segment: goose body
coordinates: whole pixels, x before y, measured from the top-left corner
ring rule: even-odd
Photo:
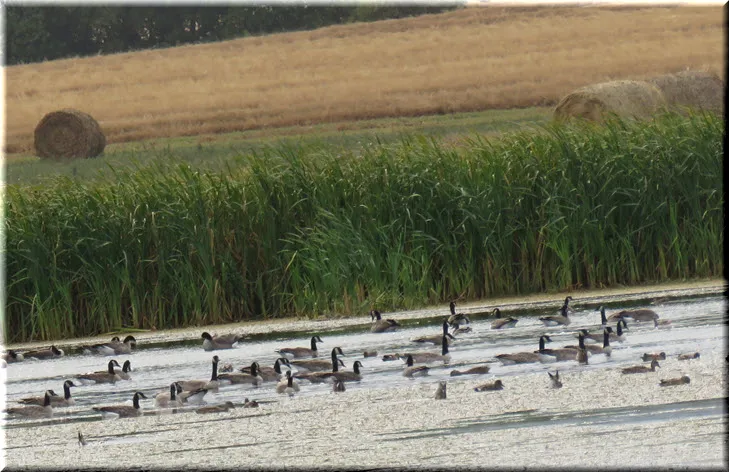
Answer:
[[[32,404],[20,407],[14,407],[6,409],[5,411],[8,416],[13,416],[17,417],[20,416],[30,418],[49,418],[53,416],[53,408],[51,402],[51,398],[56,395],[50,390],[46,390],[44,397],[43,405],[36,405]]]
[[[435,399],[446,399],[447,397],[447,385],[446,381],[441,380],[438,384],[435,395]]]
[[[559,349],[545,349],[536,351],[540,362],[544,363],[559,362],[571,360],[576,360],[580,350],[567,347]]]
[[[522,352],[510,354],[500,354],[495,357],[504,365],[511,365],[518,364],[539,362],[539,352],[545,349],[545,342],[552,342],[548,335],[542,335],[539,339],[539,350],[534,352]]]
[[[363,356],[364,358],[373,357],[377,357],[377,351],[375,350],[371,350],[369,351],[365,351],[363,352]]]
[[[659,316],[655,311],[648,309],[638,309],[634,310],[623,310],[616,314],[617,315],[622,318],[631,318],[635,321],[641,322],[657,320]]]
[[[353,371],[341,371],[331,372],[328,378],[333,382],[340,381],[344,382],[355,381],[359,381],[362,379],[362,375],[360,369],[362,365],[360,361],[355,361],[353,365]]]
[[[15,351],[11,349],[12,350],[8,350],[0,356],[0,358],[9,364],[10,363],[20,362],[24,360],[24,355]]]
[[[474,391],[480,392],[485,391],[490,391],[503,390],[503,382],[500,380],[496,380],[493,382],[485,383],[478,386],[474,388]]]
[[[226,373],[218,375],[219,382],[233,384],[250,384],[257,386],[264,382],[263,377],[258,372],[259,367],[257,362],[253,362],[250,367],[250,373]]]
[[[217,405],[213,405],[201,407],[195,410],[197,414],[204,414],[217,413],[228,412],[230,408],[235,408],[235,406],[231,401],[226,401],[225,403]]]
[[[90,347],[89,350],[98,354],[105,355],[124,355],[132,353],[132,348],[136,346],[136,339],[131,334],[125,338],[123,342],[116,336],[108,343],[97,344]]]
[[[447,320],[447,324],[454,328],[458,328],[462,325],[470,324],[470,318],[466,314],[460,313],[456,313],[455,306],[456,308],[456,303],[452,300],[449,305],[450,311],[451,314]]]
[[[25,352],[24,355],[25,358],[33,358],[41,360],[45,359],[49,359],[64,356],[64,351],[59,349],[53,344],[50,348],[46,349],[30,351]]]
[[[108,367],[106,371],[100,371],[83,374],[76,376],[76,377],[82,385],[109,383],[114,383],[122,379],[119,374],[113,367],[121,367],[116,360],[113,359],[108,362]]]
[[[641,359],[645,362],[651,361],[655,359],[656,360],[665,360],[666,356],[665,352],[662,352],[658,353],[644,353]]]
[[[331,365],[331,370],[327,372],[312,372],[298,373],[293,376],[297,379],[306,380],[312,383],[320,383],[328,381],[332,374],[338,372],[338,368],[340,364],[344,366],[343,362],[337,358],[337,353],[341,352],[341,348],[336,347],[332,349],[330,367]]]
[[[424,343],[431,343],[435,345],[441,345],[446,338],[455,339],[448,331],[449,326],[448,322],[444,319],[442,326],[442,333],[411,338],[411,342]]]
[[[682,385],[690,383],[690,378],[686,375],[679,378],[665,379],[660,380],[660,387],[673,386]]]
[[[179,403],[184,404],[198,404],[202,403],[204,398],[208,391],[208,390],[204,388],[200,388],[188,391],[183,390],[181,386],[177,382],[177,398]]]
[[[143,411],[139,403],[140,398],[148,398],[141,392],[136,392],[133,397],[133,406],[125,405],[116,405],[100,407],[93,407],[93,410],[101,413],[103,419],[113,419],[120,418],[137,417],[142,415]]]
[[[254,400],[248,400],[250,399],[246,398],[244,400],[243,408],[258,408],[259,406],[258,402]]]
[[[492,321],[491,325],[491,329],[506,329],[515,327],[519,320],[515,318],[511,317],[501,317],[501,313],[499,308],[494,308],[493,313],[496,318]]]
[[[243,337],[233,334],[214,336],[207,332],[203,332],[201,336],[203,340],[203,349],[206,351],[220,350],[227,349],[232,349],[234,344],[241,340]]]
[[[561,381],[559,377],[559,373],[557,370],[554,375],[552,373],[548,372],[548,373],[551,383],[552,388],[558,389],[562,387],[563,386]]]
[[[696,359],[700,358],[700,354],[699,352],[695,352],[693,353],[679,354],[678,356],[678,360],[687,360]]]
[[[660,366],[657,360],[653,359],[651,363],[650,367],[643,365],[630,367],[621,369],[623,374],[635,374],[642,373],[655,372],[656,367],[660,367]]]
[[[311,348],[300,347],[288,348],[283,348],[276,351],[277,353],[290,359],[297,358],[314,357],[318,357],[317,342],[323,342],[319,336],[313,336],[311,339]]]
[[[178,383],[184,391],[195,391],[201,389],[213,392],[218,392],[220,383],[218,378],[217,369],[219,359],[217,355],[214,355],[212,361],[212,373],[210,381],[200,380],[196,380],[178,381]],[[233,374],[225,374],[229,376]]]
[[[543,322],[544,325],[549,327],[554,326],[568,326],[571,322],[568,315],[568,309],[567,305],[563,305],[561,309],[561,314],[559,315],[540,317],[539,320]]]
[[[177,383],[172,383],[168,392],[159,393],[154,396],[155,406],[159,408],[166,408],[180,406],[182,405],[182,401],[177,397],[178,389],[180,393],[182,391],[181,387]]]
[[[436,362],[440,361],[447,364],[450,360],[450,355],[448,349],[448,342],[446,336],[442,336],[441,350],[441,354],[430,352],[419,352],[406,354],[406,356],[412,356],[413,361],[419,363]]]
[[[370,315],[373,322],[370,331],[373,333],[378,333],[395,331],[401,327],[401,326],[396,320],[392,319],[382,319],[379,311],[375,310],[371,310]]]
[[[478,375],[485,374],[489,373],[490,367],[485,365],[480,366],[476,366],[463,371],[453,370],[450,372],[450,376],[471,375],[475,374]]]
[[[280,382],[276,387],[276,392],[279,394],[286,394],[293,397],[293,394],[300,391],[300,387],[291,374],[291,371],[286,371],[286,379]]]
[[[301,372],[324,372],[328,371],[331,372],[333,362],[337,355],[344,355],[340,347],[335,347],[332,351],[332,360],[318,359],[296,360],[290,361],[290,365],[296,367]],[[342,366],[344,366],[343,361],[339,360],[337,362]]]
[[[403,371],[403,376],[411,378],[416,377],[421,377],[429,375],[429,367],[425,366],[414,366],[414,361],[412,355],[408,355],[406,359],[406,367]]]
[[[63,385],[64,393],[63,397],[57,396],[51,389],[50,391],[52,394],[50,398],[51,400],[51,406],[54,408],[71,406],[75,404],[75,400],[71,397],[70,387],[75,387],[75,384],[71,380],[66,380]],[[44,396],[30,397],[19,400],[19,403],[26,405],[34,405],[43,406],[45,402],[45,394]]]

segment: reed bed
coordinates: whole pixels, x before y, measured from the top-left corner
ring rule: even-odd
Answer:
[[[373,143],[354,154],[324,146],[278,146],[245,155],[222,172],[194,170],[186,164],[161,163],[117,172],[113,181],[76,182],[63,176],[39,186],[9,186],[6,193],[7,289],[6,328],[7,341],[53,339],[107,332],[121,327],[159,329],[284,316],[326,313],[361,314],[374,305],[383,310],[440,303],[455,297],[474,299],[494,296],[712,276],[723,272],[723,120],[711,114],[669,115],[644,123],[612,119],[602,126],[586,124],[552,125],[495,139],[473,136],[457,147],[419,136],[409,136],[394,144]]]

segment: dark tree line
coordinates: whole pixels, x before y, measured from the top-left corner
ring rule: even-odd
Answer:
[[[6,45],[5,64],[9,65],[78,56],[114,53],[195,43],[218,41],[251,35],[258,35],[289,31],[308,30],[330,25],[362,21],[371,21],[440,12],[456,8],[455,6],[307,6],[276,6],[187,7],[77,6],[5,6],[5,37]]]

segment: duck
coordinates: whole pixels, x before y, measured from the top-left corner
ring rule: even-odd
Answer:
[[[456,313],[455,309],[456,305],[455,301],[451,301],[449,304],[450,312],[451,314],[447,320],[447,324],[454,328],[460,327],[461,325],[470,324],[470,318],[466,314],[460,313]]]
[[[427,335],[414,338],[410,338],[412,342],[423,343],[432,343],[435,345],[441,345],[444,339],[449,338],[455,340],[455,337],[448,333],[449,325],[447,320],[444,320],[442,326],[442,333],[440,334]]]
[[[411,355],[414,361],[420,363],[441,361],[446,365],[450,360],[450,356],[448,348],[448,342],[446,336],[442,336],[441,350],[441,354],[430,352],[418,352],[414,353],[406,354],[406,356]]]
[[[204,332],[200,335],[203,340],[203,349],[206,351],[220,350],[227,349],[232,349],[234,344],[240,341],[242,337],[235,334],[221,335],[212,336],[209,332]]]
[[[318,357],[317,342],[321,343],[323,342],[319,336],[316,335],[311,338],[311,348],[300,347],[288,348],[284,348],[276,350],[277,353],[290,359],[297,358],[314,357]]]
[[[543,322],[544,325],[549,327],[554,326],[561,326],[559,325],[568,326],[571,322],[568,315],[568,307],[565,303],[560,310],[561,314],[559,315],[540,317],[539,320]]]
[[[539,362],[539,357],[538,352],[545,349],[545,342],[551,342],[551,338],[547,335],[542,335],[539,339],[539,350],[532,352],[522,352],[510,354],[500,354],[495,357],[504,365],[511,365],[518,364]]]
[[[473,375],[477,375],[486,374],[490,372],[490,367],[485,365],[476,366],[463,371],[457,370],[453,370],[450,372],[450,376]]]
[[[700,358],[700,354],[699,352],[696,352],[692,353],[678,354],[678,360],[685,360],[698,359]]]
[[[64,393],[63,397],[58,396],[51,389],[51,404],[54,408],[71,406],[75,405],[75,401],[71,395],[70,388],[77,386],[70,380],[66,380],[63,385]],[[45,401],[45,396],[41,396],[24,398],[18,401],[20,403],[26,405],[34,405],[43,406]]]
[[[401,327],[401,326],[396,320],[392,319],[381,319],[381,313],[377,310],[370,310],[370,315],[373,322],[371,327],[370,332],[374,333],[378,333],[395,331]]]
[[[344,382],[353,381],[359,381],[363,378],[360,370],[362,365],[360,361],[355,361],[353,364],[353,371],[341,371],[331,372],[328,378],[332,380],[332,382],[340,381]]]
[[[503,390],[504,386],[502,380],[496,380],[493,382],[485,383],[478,386],[474,388],[474,391],[479,392],[486,391],[490,391]]]
[[[435,399],[439,400],[446,399],[447,397],[447,382],[443,380],[438,381],[438,386],[435,393]]]
[[[637,309],[633,310],[623,310],[616,314],[615,317],[626,318],[630,318],[638,322],[651,321],[659,319],[659,315],[655,311],[648,309]]]
[[[64,351],[57,348],[54,344],[50,348],[46,349],[30,351],[25,352],[24,355],[25,358],[34,358],[40,360],[53,358],[60,357],[64,355]]]
[[[170,386],[169,392],[163,392],[159,393],[154,396],[155,406],[159,408],[166,408],[176,406],[182,406],[182,401],[177,397],[178,389],[180,393],[182,390],[178,384],[173,382]]]
[[[276,392],[279,394],[288,394],[289,396],[293,396],[293,394],[300,391],[300,388],[298,384],[294,379],[290,371],[286,371],[286,380],[281,381],[276,387]]]
[[[635,374],[642,373],[655,372],[656,367],[660,367],[660,365],[656,359],[652,359],[650,367],[643,365],[630,367],[621,369],[623,374]]]
[[[677,378],[665,379],[661,379],[659,384],[661,387],[672,386],[682,385],[690,383],[690,378],[686,375],[681,376],[683,377]]]
[[[500,310],[497,306],[492,312],[496,319],[492,321],[491,325],[491,329],[502,329],[513,328],[517,324],[519,320],[513,317],[506,317],[502,318]]]
[[[51,398],[56,394],[51,390],[47,390],[44,395],[42,406],[32,404],[20,407],[14,407],[6,409],[5,412],[8,416],[20,416],[30,418],[49,418],[53,416],[53,408]]]
[[[337,355],[344,355],[341,347],[334,347],[331,352],[331,360],[319,359],[294,360],[290,361],[290,365],[296,367],[301,372],[320,372],[331,371],[332,363],[337,359]],[[337,361],[343,368],[345,364],[340,360]]]
[[[659,329],[671,329],[672,327],[672,321],[670,320],[663,319],[661,320],[655,319],[653,320],[654,324],[654,328]]]
[[[83,374],[76,376],[76,377],[82,385],[98,384],[105,383],[114,383],[122,379],[120,378],[119,372],[114,369],[114,367],[121,367],[115,359],[113,359],[108,362],[108,367],[106,371],[100,371]]]
[[[665,352],[662,352],[658,353],[644,353],[641,358],[644,362],[646,362],[654,360],[665,360],[666,358],[666,354]]]
[[[333,392],[342,392],[346,391],[346,387],[345,382],[341,381],[342,380],[338,380],[333,383]]]
[[[244,398],[243,408],[258,408],[259,406],[258,402],[255,400],[249,400],[248,398]]]
[[[0,358],[8,364],[18,362],[24,361],[24,355],[15,351],[11,349],[4,352]]]
[[[136,339],[131,334],[125,337],[123,343],[118,336],[113,337],[109,343],[96,344],[88,348],[87,349],[98,354],[105,355],[127,355],[132,353],[132,348],[136,346]]]
[[[562,388],[563,385],[559,377],[559,371],[557,370],[554,375],[550,372],[547,372],[551,381],[551,387],[557,389]]]
[[[217,405],[211,405],[200,407],[195,410],[197,414],[201,414],[218,413],[227,412],[231,409],[236,407],[231,401],[225,401],[227,402]]]
[[[259,369],[259,365],[257,362],[253,362],[250,367],[250,373],[225,373],[218,375],[218,381],[223,384],[250,384],[257,386],[264,382],[263,377],[258,373]],[[204,388],[209,388],[209,382],[208,385]]]
[[[404,370],[402,375],[406,377],[412,378],[417,377],[421,377],[429,375],[429,367],[425,366],[414,366],[414,361],[412,355],[408,355],[406,359],[406,366]]]
[[[175,382],[177,391],[176,395],[177,399],[180,404],[198,404],[202,403],[204,398],[208,391],[208,389],[204,388],[200,388],[192,390],[186,391],[182,389],[178,382]]]
[[[92,407],[93,410],[101,413],[103,419],[110,419],[134,417],[142,416],[143,411],[139,402],[140,398],[147,398],[142,392],[136,391],[133,396],[133,406],[125,405],[126,404],[100,407]]]
[[[217,368],[219,361],[218,355],[214,355],[212,359],[212,373],[210,381],[200,380],[196,380],[178,381],[183,391],[187,391],[191,392],[200,389],[205,389],[212,392],[218,392],[220,383],[218,379]]]
[[[281,379],[285,374],[281,371],[281,365],[285,365],[289,367],[291,365],[288,359],[282,357],[277,359],[272,367],[267,366],[263,367],[258,366],[257,368],[258,374],[264,382],[273,381],[277,381]],[[239,369],[240,372],[250,374],[251,372],[252,366],[250,366]]]
[[[391,354],[385,354],[381,357],[383,362],[387,362],[399,360],[403,358],[404,356],[398,353],[395,353]]]

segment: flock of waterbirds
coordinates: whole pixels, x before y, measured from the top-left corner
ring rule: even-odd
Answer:
[[[96,406],[91,408],[105,419],[142,416],[142,400],[152,399],[158,412],[194,411],[199,414],[224,413],[235,407],[254,408],[259,406],[257,401],[246,398],[237,405],[230,401],[218,404],[207,404],[205,398],[208,393],[217,393],[221,386],[241,384],[263,388],[268,384],[272,385],[276,393],[292,397],[308,383],[331,383],[333,392],[345,392],[347,382],[360,382],[364,376],[361,362],[356,360],[349,371],[340,357],[345,355],[341,346],[332,347],[329,358],[320,358],[319,344],[324,343],[319,335],[311,337],[309,347],[286,347],[275,350],[275,359],[272,366],[261,366],[257,360],[235,370],[230,363],[219,367],[220,359],[217,354],[212,357],[212,373],[209,380],[177,380],[149,397],[139,390],[134,393],[131,404]],[[595,310],[600,312],[601,321],[594,332],[584,328],[574,332],[579,344],[550,349],[545,344],[552,341],[549,333],[541,334],[537,340],[538,350],[496,355],[494,359],[474,365],[464,370],[451,370],[450,377],[489,374],[492,370],[488,363],[499,362],[503,365],[572,362],[588,365],[590,356],[598,355],[611,356],[612,344],[626,341],[627,320],[638,323],[652,323],[655,328],[671,328],[671,321],[662,319],[651,309],[622,310],[607,317],[603,306]],[[410,378],[427,376],[432,368],[447,365],[450,360],[449,350],[458,336],[466,336],[473,331],[468,314],[456,313],[456,302],[450,302],[450,316],[443,318],[442,332],[410,339],[413,343],[440,346],[440,351],[423,350],[381,354],[382,361],[403,361],[402,375]],[[53,416],[54,409],[75,405],[70,389],[89,385],[108,384],[132,380],[131,360],[126,360],[121,366],[116,359],[111,359],[104,370],[85,373],[63,381],[63,397],[48,389],[41,395],[18,400],[19,405],[3,410],[9,418],[48,418]],[[110,342],[82,347],[85,353],[109,356],[131,355],[136,347],[136,339],[131,335],[122,340],[115,336]],[[2,354],[2,367],[31,358],[42,360],[63,356],[64,352],[54,346],[45,349],[22,352],[8,350]],[[201,336],[203,350],[210,351],[232,349],[242,344],[243,337],[233,334],[216,336],[204,331]],[[645,364],[622,368],[622,374],[642,374],[654,372],[666,358],[665,352],[646,353],[640,358]],[[572,297],[567,296],[558,314],[539,318],[545,327],[556,327],[569,329]],[[383,319],[380,311],[372,310],[370,314],[372,322],[370,332],[383,333],[400,329],[402,325],[394,319]],[[519,320],[513,317],[502,317],[499,308],[493,308],[490,329],[495,330],[516,329]],[[473,386],[475,392],[503,390],[506,386],[500,378]],[[659,385],[663,387],[689,384],[690,378],[685,375],[677,378],[661,379]],[[435,399],[447,399],[447,381],[441,380],[437,383]],[[551,388],[561,388],[563,384],[558,370],[548,373]],[[682,361],[701,358],[698,352],[678,354],[677,359]],[[378,352],[365,350],[361,355],[365,358],[378,356]],[[79,444],[86,444],[79,431]]]

